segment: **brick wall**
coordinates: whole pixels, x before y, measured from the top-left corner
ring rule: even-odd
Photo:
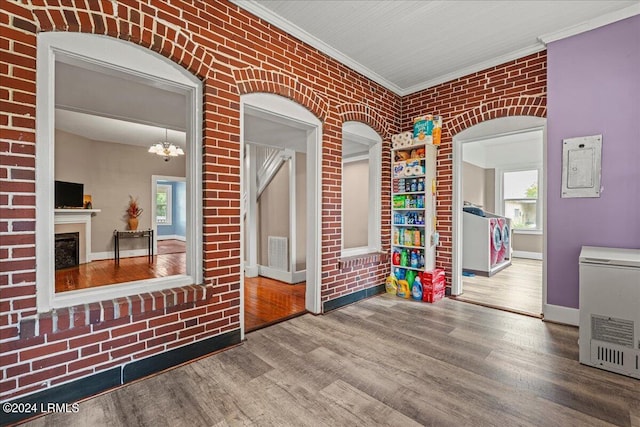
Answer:
[[[228,2],[135,0],[30,0],[14,1],[0,0],[0,241],[0,367],[0,398],[5,401],[135,360],[239,328],[240,280],[239,103],[241,94],[260,91],[283,95],[305,106],[323,121],[322,224],[322,301],[328,300],[382,283],[388,271],[388,263],[340,264],[341,131],[344,120],[357,120],[370,125],[383,137],[383,241],[387,250],[390,236],[389,135],[398,131],[401,98]],[[144,46],[176,62],[204,81],[203,153],[203,248],[204,284],[37,314],[35,272],[35,157],[37,142],[35,136],[35,78],[36,34],[41,31],[62,31],[104,34]]]
[[[436,257],[436,266],[446,270],[448,282],[450,286],[452,259],[452,197],[453,137],[461,131],[480,122],[502,117],[522,115],[546,117],[546,50],[438,85],[404,97],[402,103],[401,127],[403,131],[412,129],[414,117],[427,113],[442,115],[444,121],[441,145],[438,150],[437,165],[437,229],[440,234],[440,243]]]

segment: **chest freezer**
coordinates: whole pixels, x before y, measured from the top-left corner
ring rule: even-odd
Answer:
[[[584,246],[581,251],[579,261],[579,359],[580,363],[640,379],[640,249],[624,249]]]

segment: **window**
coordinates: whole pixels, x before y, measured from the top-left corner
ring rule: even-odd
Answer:
[[[538,169],[527,169],[529,170],[507,171],[503,172],[503,214],[512,220],[512,227],[516,230],[541,230],[541,211],[539,194],[540,182]]]
[[[381,139],[375,131],[368,126],[357,122],[346,122],[343,126],[343,132],[342,211],[342,256],[351,256],[380,251],[381,173]]]
[[[172,225],[172,186],[165,184],[158,184],[157,188],[156,197],[156,221],[158,225]]]

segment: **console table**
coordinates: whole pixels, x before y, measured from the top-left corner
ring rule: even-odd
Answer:
[[[116,263],[119,264],[120,256],[120,246],[119,242],[121,238],[147,238],[148,256],[149,262],[153,262],[154,250],[154,230],[150,229],[147,230],[126,230],[124,231],[114,230],[113,234],[114,236],[114,258]]]

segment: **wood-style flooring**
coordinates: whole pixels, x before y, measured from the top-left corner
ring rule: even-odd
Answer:
[[[157,240],[157,253],[160,254],[183,253],[186,252],[186,242],[181,240],[173,239],[168,239],[164,240]]]
[[[250,333],[242,345],[82,402],[76,414],[55,413],[30,422],[28,426],[219,426],[240,425],[263,426],[552,426],[640,426],[640,381],[578,364],[578,328],[543,322],[538,319],[447,299],[431,304],[416,302],[382,294],[321,316],[305,315]]]
[[[244,319],[245,331],[249,332],[301,314],[305,312],[305,283],[291,284],[281,282],[264,277],[244,277]]]
[[[485,277],[478,275],[471,277],[463,276],[463,293],[455,298],[464,301],[484,305],[490,307],[508,310],[523,314],[540,317],[542,312],[542,261],[522,258],[512,258],[512,265],[490,277]]]
[[[113,259],[94,261],[74,267],[59,270],[55,270],[55,285],[56,293],[120,283],[182,274],[186,274],[186,253],[177,253],[157,255],[153,257],[153,262],[149,262],[148,256],[121,258],[118,265]]]

